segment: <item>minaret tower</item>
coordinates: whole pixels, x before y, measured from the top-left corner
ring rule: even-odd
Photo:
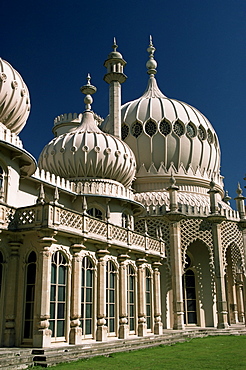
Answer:
[[[104,79],[109,85],[109,100],[110,128],[109,132],[116,137],[121,138],[121,84],[126,81],[127,76],[124,74],[123,69],[126,64],[126,62],[123,58],[121,54],[117,51],[118,45],[116,44],[116,40],[114,37],[113,51],[108,55],[108,59],[104,63],[104,65],[107,69],[107,73],[104,77]]]

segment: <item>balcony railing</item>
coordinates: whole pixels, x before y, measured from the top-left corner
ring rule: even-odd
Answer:
[[[165,247],[163,241],[136,232],[128,228],[124,228],[117,226],[105,221],[99,220],[88,215],[66,209],[60,205],[50,204],[37,204],[37,205],[15,209],[2,205],[0,207],[0,228],[18,231],[45,228],[51,229],[87,239],[97,243],[107,243],[112,245],[137,251],[148,251],[149,254],[161,256],[163,257],[165,253]]]

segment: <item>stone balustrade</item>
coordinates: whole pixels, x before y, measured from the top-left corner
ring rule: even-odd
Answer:
[[[37,204],[37,205],[15,209],[4,206],[0,206],[0,228],[20,231],[44,228],[49,228],[58,231],[82,237],[97,243],[105,243],[124,248],[130,249],[139,252],[147,252],[152,255],[165,257],[165,247],[163,241],[136,232],[128,228],[124,228],[117,226],[105,221],[99,220],[88,215],[72,211],[58,205],[50,204]]]

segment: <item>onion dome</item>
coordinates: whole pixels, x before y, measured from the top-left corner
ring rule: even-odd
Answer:
[[[90,76],[88,76],[88,83],[81,88],[82,93],[86,94],[84,101],[86,105],[86,109],[82,115],[81,124],[71,132],[68,132],[55,138],[44,147],[39,159],[39,167],[56,175],[74,181],[82,181],[89,178],[106,179],[114,180],[121,183],[125,186],[130,186],[135,174],[136,165],[135,158],[133,153],[126,143],[119,139],[101,131],[98,127],[91,109],[92,99],[91,94],[96,93],[96,88],[90,84]]]
[[[146,65],[149,76],[147,88],[143,95],[139,98],[124,104],[121,108],[122,132],[122,138],[131,148],[136,156],[137,166],[136,180],[134,186],[137,191],[159,190],[166,187],[171,174],[174,173],[178,185],[184,185],[205,186],[209,189],[209,182],[212,177],[222,193],[222,178],[220,174],[220,150],[217,136],[210,122],[200,111],[186,103],[166,97],[160,90],[155,78],[157,63],[154,59],[154,53],[155,49],[151,38],[148,50],[149,59]],[[108,118],[102,127],[104,131],[109,131]]]
[[[3,60],[0,57],[0,122],[6,126],[10,131],[16,134],[19,134],[25,124],[30,112],[30,101],[29,92],[26,85],[23,80],[21,76],[8,62]]]

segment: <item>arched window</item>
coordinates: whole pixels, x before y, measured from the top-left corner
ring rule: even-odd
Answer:
[[[102,212],[99,209],[95,208],[91,208],[87,210],[87,214],[98,219],[102,220],[103,218]]]
[[[66,308],[66,297],[67,275],[67,261],[65,257],[61,252],[58,251],[52,255],[51,275],[51,279],[50,302],[50,327],[49,327],[52,331],[52,336],[56,338],[65,336]]]
[[[112,261],[108,261],[106,267],[106,320],[109,334],[110,333],[115,333],[116,331],[116,270],[115,266]]]
[[[146,298],[146,317],[147,329],[151,329],[152,325],[151,324],[152,310],[151,299],[152,295],[151,282],[151,274],[148,268],[146,268],[146,288],[145,292]]]
[[[34,309],[35,290],[36,274],[36,254],[33,250],[29,255],[27,262],[26,269],[26,289],[25,302],[24,327],[24,331],[23,335],[24,339],[31,339],[33,336],[33,331]]]
[[[82,261],[82,265],[81,288],[81,320],[82,332],[84,336],[93,335],[93,316],[94,301],[93,297],[94,285],[94,267],[92,263],[91,259],[85,256]]]
[[[135,331],[135,321],[136,313],[135,306],[136,308],[135,295],[135,272],[132,266],[128,264],[127,275],[127,297],[128,319],[130,333]]]
[[[129,225],[129,223],[128,220],[129,222],[128,217],[129,217],[126,213],[122,213],[122,227],[127,228]]]
[[[196,297],[196,293],[195,276],[194,272],[190,269],[191,264],[191,260],[189,256],[187,254],[186,256],[186,262],[185,266],[186,270],[183,276],[183,289],[184,311],[184,323],[187,324],[197,324],[197,318]]]

